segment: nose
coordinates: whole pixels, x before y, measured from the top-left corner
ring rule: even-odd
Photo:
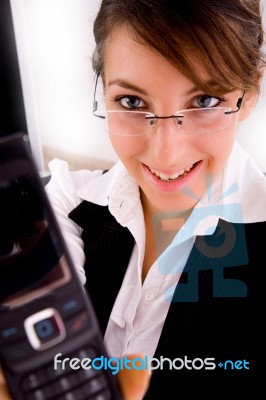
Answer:
[[[185,146],[186,140],[185,136],[182,132],[174,119],[162,119],[156,121],[156,125],[153,131],[150,136],[150,148],[153,155],[156,161],[169,166],[176,163],[176,159]]]

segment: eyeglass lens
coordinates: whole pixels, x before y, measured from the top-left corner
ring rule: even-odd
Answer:
[[[232,121],[232,114],[226,115],[225,113],[225,109],[216,107],[217,108],[205,109],[199,109],[187,110],[175,116],[171,116],[164,118],[150,116],[143,112],[129,111],[122,111],[110,110],[106,112],[107,116],[107,124],[105,128],[109,133],[118,135],[129,136],[141,135],[150,133],[161,123],[160,119],[173,119],[178,129],[186,133],[209,133],[222,131],[228,128]],[[169,123],[167,120],[162,123]]]

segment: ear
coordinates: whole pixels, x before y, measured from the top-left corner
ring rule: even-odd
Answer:
[[[259,93],[258,93],[254,91],[246,91],[243,100],[241,107],[240,112],[239,120],[245,120],[250,114],[255,106],[259,96]],[[264,73],[264,68],[260,67],[258,71],[259,73],[259,78],[258,83],[260,88],[263,79]]]
[[[247,91],[244,96],[240,110],[239,120],[241,121],[245,120],[249,116],[253,109],[257,101],[258,97],[258,93],[251,91]]]

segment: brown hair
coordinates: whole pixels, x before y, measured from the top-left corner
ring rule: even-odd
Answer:
[[[261,75],[259,68],[264,65],[262,49],[263,43],[263,33],[260,4],[260,0],[127,0],[103,0],[94,24],[94,33],[96,44],[96,48],[93,55],[93,68],[96,74],[104,74],[104,50],[108,39],[114,30],[123,25],[128,27],[137,41],[154,49],[162,55],[199,88],[210,93],[225,93],[238,89],[259,91],[259,79]],[[208,73],[208,83],[195,67],[195,57],[201,68]]]

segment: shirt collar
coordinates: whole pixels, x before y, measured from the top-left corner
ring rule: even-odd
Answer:
[[[80,187],[77,193],[81,199],[103,206],[108,206],[111,213],[122,226],[127,226],[136,215],[138,208],[141,208],[139,189],[139,186],[128,172],[119,160],[110,170],[103,174],[96,177],[91,181]]]
[[[195,235],[212,234],[220,218],[233,223],[243,223],[260,222],[266,220],[266,179],[263,173],[257,166],[249,155],[244,151],[237,141],[234,145],[225,168],[221,175],[212,182],[211,177],[206,176],[206,183],[208,188],[204,196],[200,199],[183,228],[186,233],[184,237],[190,237]],[[120,161],[118,161],[109,171],[96,177],[91,181],[80,187],[77,194],[81,199],[89,201],[99,205],[105,206],[109,205],[109,210],[115,217],[122,226],[128,225],[131,219],[139,215],[137,211],[141,206],[140,202],[139,187]],[[194,196],[194,194],[188,192],[189,195]]]

